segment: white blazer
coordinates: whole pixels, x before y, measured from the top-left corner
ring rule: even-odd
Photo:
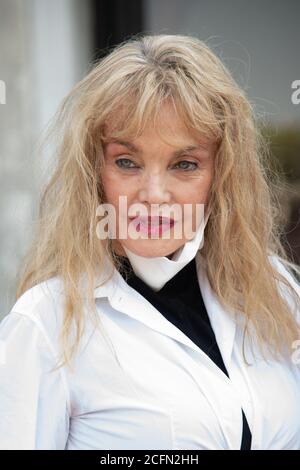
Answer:
[[[62,320],[62,290],[59,278],[53,278],[37,285],[23,294],[0,324],[0,449],[11,449],[240,449],[242,430],[241,406],[244,410],[252,433],[252,449],[300,449],[300,366],[290,358],[280,362],[273,360],[266,362],[257,352],[255,361],[246,342],[246,356],[253,363],[249,367],[243,362],[241,345],[243,317],[239,313],[233,318],[221,307],[208,282],[204,260],[199,251],[196,257],[199,283],[205,304],[230,380],[210,358],[179,329],[169,321],[140,294],[128,285],[115,268],[113,280],[95,289],[96,305],[109,342],[105,341],[99,329],[93,330],[92,324],[86,313],[86,327],[79,352],[74,361],[72,371],[65,367],[49,373],[58,355],[58,336]],[[272,258],[279,270],[289,278],[300,295],[300,287],[276,258]]]

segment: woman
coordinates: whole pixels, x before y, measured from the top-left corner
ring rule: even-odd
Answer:
[[[91,70],[63,101],[54,127],[62,136],[57,153],[57,164],[42,196],[36,237],[24,263],[15,304],[1,324],[0,333],[3,349],[0,396],[0,448],[35,449],[300,449],[300,378],[297,350],[299,334],[299,284],[292,272],[299,274],[299,268],[289,261],[280,242],[274,182],[263,163],[265,148],[256,126],[251,105],[226,68],[208,46],[196,38],[180,35],[136,36],[116,47]],[[125,223],[125,237],[119,234]]]

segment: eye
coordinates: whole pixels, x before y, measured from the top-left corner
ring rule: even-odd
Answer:
[[[198,164],[194,162],[186,161],[182,161],[175,165],[176,168],[178,165],[182,165],[180,169],[184,170],[185,171],[193,171],[197,169],[198,168]],[[189,168],[188,165],[191,165]]]
[[[126,158],[121,158],[115,161],[115,162],[118,167],[123,169],[127,169],[136,168],[136,166],[129,166],[130,163],[133,163],[130,159]]]

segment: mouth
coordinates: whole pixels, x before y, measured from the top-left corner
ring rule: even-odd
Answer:
[[[173,225],[174,223],[174,219],[162,216],[136,216],[138,217],[134,217],[130,218],[131,222],[133,220],[142,225],[146,226],[150,226],[150,225],[154,226],[163,225]]]
[[[172,228],[175,223],[174,219],[168,217],[160,216],[138,216],[130,218],[131,221],[134,221],[134,225],[137,231],[150,234],[160,234],[165,231]]]

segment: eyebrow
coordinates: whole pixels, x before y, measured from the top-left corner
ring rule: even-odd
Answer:
[[[179,156],[187,152],[195,151],[196,150],[203,150],[207,151],[209,149],[203,145],[190,145],[177,150],[173,152],[174,157]],[[114,139],[109,142],[106,144],[117,144],[122,145],[126,147],[130,150],[134,152],[141,152],[141,150],[135,145],[131,142],[123,140],[120,140]]]

